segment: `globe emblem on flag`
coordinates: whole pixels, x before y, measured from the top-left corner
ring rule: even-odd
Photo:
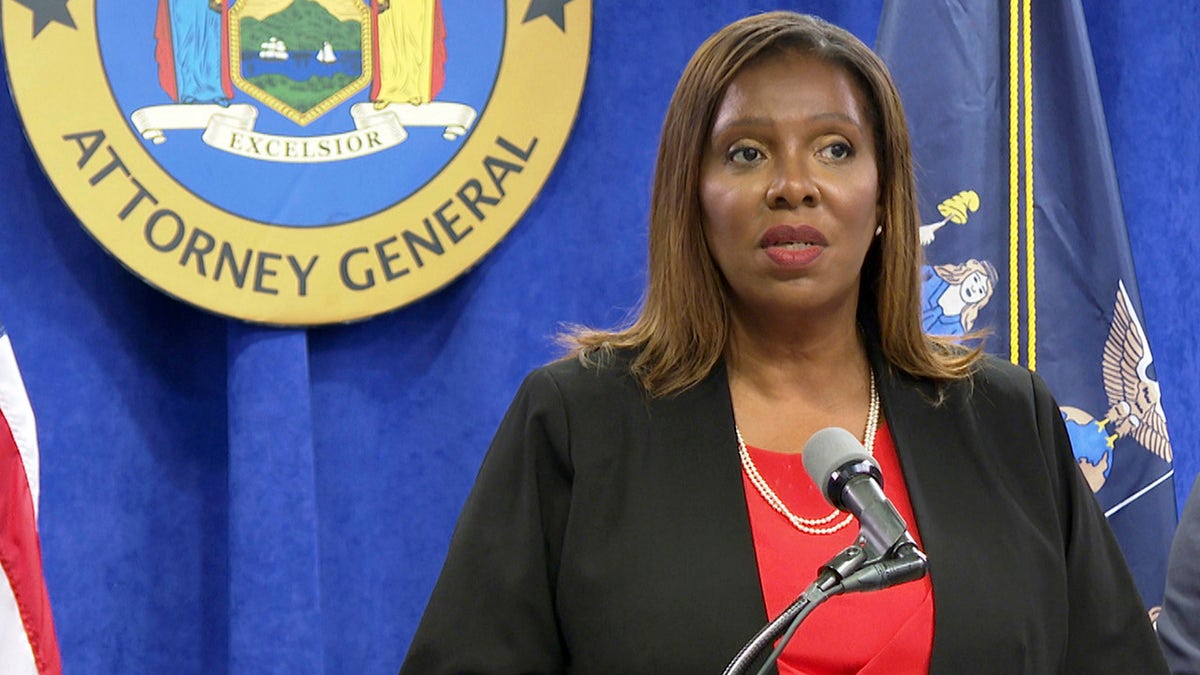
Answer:
[[[13,20],[3,24],[13,92],[31,143],[61,195],[93,237],[135,274],[168,294],[226,316],[274,325],[312,325],[361,319],[402,306],[442,287],[479,262],[513,227],[541,188],[566,143],[581,97],[590,41],[591,5],[587,0],[162,0],[134,5],[119,0],[93,0],[72,6],[73,24],[36,28]]]
[[[1109,408],[1098,420],[1083,409],[1063,405],[1061,409],[1079,466],[1093,492],[1097,492],[1103,487],[1111,473],[1116,443],[1119,439],[1129,438],[1164,461],[1170,462],[1173,456],[1157,381],[1149,374],[1153,361],[1146,336],[1123,283],[1119,281],[1112,319],[1102,358],[1102,374]]]

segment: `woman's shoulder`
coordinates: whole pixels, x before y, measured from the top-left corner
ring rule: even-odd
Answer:
[[[960,389],[967,398],[974,403],[988,402],[1007,406],[1031,407],[1046,406],[1053,402],[1053,395],[1046,383],[1033,371],[1024,366],[1013,363],[993,355],[986,354],[981,356],[970,376],[959,384]]]
[[[948,380],[936,380],[901,372],[893,371],[901,388],[911,388],[923,392],[925,397],[939,407],[947,405],[953,408],[983,404],[1004,404],[1007,408],[1016,405],[1042,404],[1053,399],[1049,389],[1037,374],[1023,366],[1011,363],[996,356],[984,353],[971,365],[968,373],[962,377]]]
[[[523,387],[538,390],[552,388],[561,396],[573,398],[610,396],[620,393],[641,393],[641,388],[630,368],[636,353],[629,349],[598,350],[587,355],[569,355],[534,369],[526,376]]]
[[[991,354],[982,354],[972,374],[972,380],[977,384],[981,383],[993,386],[1023,386],[1027,388],[1032,372],[1023,366],[1015,364]]]

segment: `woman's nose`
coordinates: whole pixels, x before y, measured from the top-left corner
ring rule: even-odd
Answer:
[[[776,162],[773,175],[766,191],[766,198],[768,206],[775,209],[792,209],[802,206],[814,206],[820,201],[820,192],[811,167],[800,159],[789,159]]]

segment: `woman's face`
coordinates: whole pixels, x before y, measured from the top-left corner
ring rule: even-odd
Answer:
[[[966,304],[975,304],[981,301],[987,296],[990,284],[988,278],[980,272],[976,271],[971,273],[962,281],[960,292],[961,297]]]
[[[766,319],[784,319],[798,311],[856,311],[860,273],[876,227],[879,188],[874,132],[865,114],[864,99],[852,77],[839,66],[796,52],[786,52],[748,66],[734,78],[719,105],[701,166],[700,197],[708,248],[732,290],[734,311],[755,313]]]

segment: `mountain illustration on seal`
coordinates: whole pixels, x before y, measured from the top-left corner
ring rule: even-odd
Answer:
[[[436,100],[446,80],[446,23],[438,0],[159,0],[155,32],[159,84],[171,103],[142,106],[129,115],[137,134],[154,145],[166,144],[168,132],[203,129],[200,140],[211,147],[258,161],[321,163],[351,159],[390,149],[409,138],[409,128],[440,127],[443,140],[453,142],[470,131],[478,114],[472,105],[454,101]],[[293,136],[294,129],[281,129],[274,118],[266,131],[255,129],[263,105],[301,128],[350,101],[346,112],[355,125],[352,131],[339,131],[336,121],[311,135]]]
[[[335,92],[365,86],[363,52],[364,25],[369,25],[370,14],[360,2],[345,0],[243,0],[235,4],[231,32],[236,33],[240,68],[234,74],[239,86],[256,98],[270,101],[301,114],[307,113],[326,100]],[[262,58],[262,44],[287,44],[287,58]],[[338,54],[337,59],[317,58],[321,53]]]

